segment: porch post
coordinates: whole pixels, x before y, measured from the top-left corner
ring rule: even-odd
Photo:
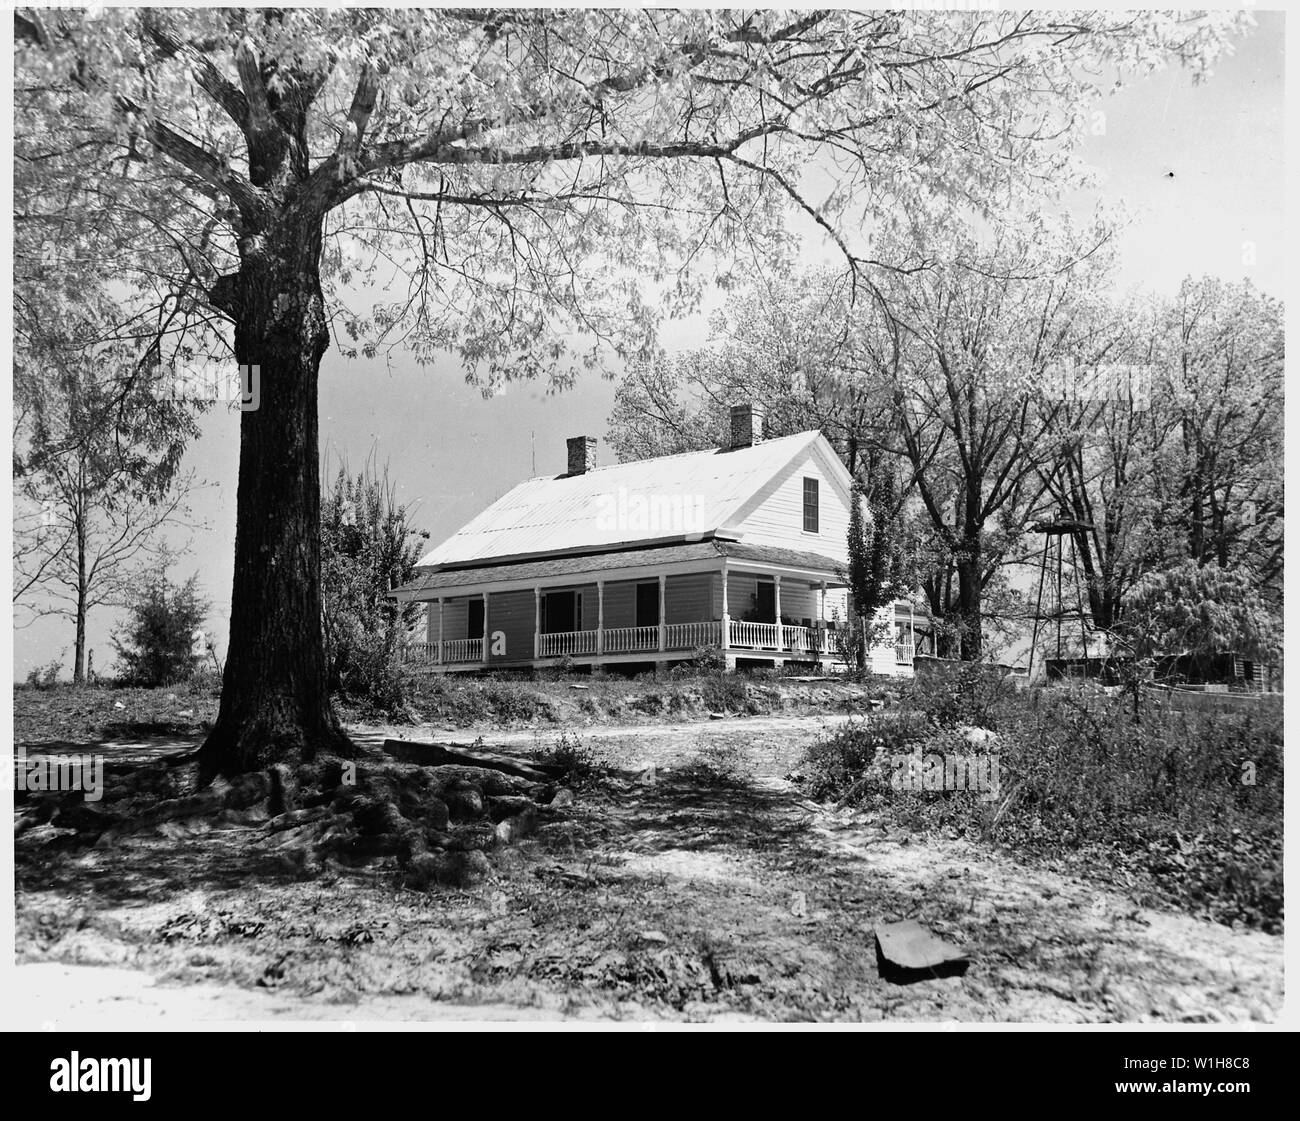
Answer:
[[[541,586],[536,584],[534,588],[535,606],[534,637],[534,659],[540,658],[540,638],[541,608]]]
[[[438,636],[436,660],[439,664],[443,661],[444,643],[444,599],[440,596],[437,601],[438,605]]]
[[[730,623],[728,599],[728,572],[727,565],[724,559],[721,572],[721,647],[725,651],[730,650]]]
[[[666,605],[666,574],[659,574],[659,611],[658,648],[660,652],[665,651],[666,632],[665,627]]]
[[[776,650],[782,652],[785,648],[782,621],[781,588],[781,575],[774,575],[774,608],[776,619]]]
[[[487,591],[482,592],[483,610],[483,621],[481,645],[481,660],[484,664],[488,662],[489,646],[489,595]]]
[[[603,654],[603,640],[604,618],[603,608],[604,592],[604,580],[597,580],[598,606],[596,644],[596,652],[598,655]]]
[[[820,584],[820,591],[818,603],[818,627],[819,653],[825,653],[829,644],[827,640],[828,635],[825,614],[825,600],[827,589],[827,582],[823,579]]]

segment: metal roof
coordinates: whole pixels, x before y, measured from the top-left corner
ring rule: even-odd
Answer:
[[[593,468],[585,473],[532,479],[522,482],[422,558],[418,567],[427,568],[613,548],[653,542],[696,542],[726,533],[728,522],[775,475],[824,437],[816,429],[743,448],[707,450]]]
[[[677,565],[683,562],[733,560],[800,570],[826,578],[829,586],[842,586],[842,562],[822,555],[775,547],[714,540],[703,542],[583,554],[528,561],[447,569],[425,574],[391,593],[403,599],[415,598],[419,593],[492,583],[523,582],[565,576],[594,576],[599,573],[609,580],[618,580],[620,571],[660,565]]]

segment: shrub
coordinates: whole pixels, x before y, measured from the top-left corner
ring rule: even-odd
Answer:
[[[330,689],[367,712],[386,715],[402,711],[408,702],[409,679],[402,669],[402,646],[421,617],[422,605],[393,601],[390,591],[413,578],[423,539],[429,535],[411,528],[409,507],[396,502],[394,486],[385,471],[378,473],[370,463],[364,472],[353,477],[342,466],[321,498],[321,556],[322,624]]]
[[[58,684],[58,678],[61,671],[61,667],[58,659],[54,659],[45,665],[33,667],[28,673],[25,680],[28,687],[44,690],[54,689]]]
[[[924,714],[892,709],[864,720],[851,720],[812,746],[799,769],[803,775],[808,793],[814,798],[859,803],[872,800],[874,796],[883,794],[888,787],[887,757],[909,752],[932,736],[933,729]]]
[[[588,784],[598,771],[600,764],[598,758],[590,748],[583,744],[578,736],[568,733],[561,733],[550,748],[534,747],[531,757],[538,762],[561,768],[560,783],[573,789]]]
[[[556,717],[551,702],[537,691],[531,682],[514,677],[475,677],[456,675],[430,675],[416,680],[408,679],[408,692],[411,702],[418,705],[427,719],[461,725],[473,725],[487,721],[503,725],[532,722],[538,720],[555,721]]]
[[[926,714],[937,726],[952,728],[962,723],[996,730],[1001,714],[1009,703],[1013,704],[1018,692],[1014,680],[998,670],[976,661],[960,663],[953,668],[919,674],[911,680],[903,695],[903,703]]]
[[[122,667],[120,675],[124,684],[152,687],[171,685],[187,680],[207,654],[194,652],[194,633],[202,628],[210,605],[197,594],[197,574],[178,586],[171,585],[164,571],[149,578],[127,606],[127,620],[123,629],[113,636],[112,641]]]
[[[747,710],[748,693],[748,684],[741,675],[724,671],[707,675],[701,682],[700,692],[703,705],[708,711],[729,712],[741,712]]]
[[[724,673],[727,669],[726,657],[721,647],[711,644],[696,647],[690,658],[675,663],[667,675],[673,678],[692,678],[704,673]]]

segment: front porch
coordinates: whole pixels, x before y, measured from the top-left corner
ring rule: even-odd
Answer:
[[[715,646],[735,656],[766,656],[783,660],[845,662],[840,633],[824,628],[728,619],[651,626],[602,628],[537,634],[536,663],[545,664],[567,658],[576,662],[662,660],[648,655],[667,655],[663,660],[673,660],[694,654],[700,647]],[[477,668],[490,663],[490,656],[484,653],[485,637],[410,644],[406,651],[407,662],[435,668]],[[912,660],[910,645],[896,646],[898,662],[909,665]]]
[[[847,615],[847,594],[835,561],[814,555],[729,543],[710,542],[676,548],[558,559],[554,561],[432,573],[423,583],[402,591],[428,604],[427,640],[407,646],[406,661],[433,672],[473,671],[488,668],[537,668],[564,663],[580,666],[669,663],[690,658],[702,647],[717,647],[730,668],[738,663],[773,666],[794,662],[830,670],[847,668],[843,626]],[[872,652],[875,671],[910,675],[913,655],[909,626],[899,617],[899,642]]]

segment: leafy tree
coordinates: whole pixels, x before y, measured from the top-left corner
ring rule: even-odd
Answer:
[[[1187,279],[1174,299],[1114,300],[1096,319],[1110,346],[1096,349],[1101,363],[1094,369],[1068,369],[1073,400],[1057,397],[1057,453],[1039,467],[1051,515],[1069,516],[1085,527],[1074,535],[1093,624],[1104,633],[1120,621],[1130,589],[1148,573],[1177,568],[1182,558],[1248,571],[1272,604],[1280,603],[1283,517],[1283,349],[1281,304],[1242,284]]]
[[[962,659],[981,658],[987,615],[986,592],[997,585],[1004,561],[1014,556],[1028,517],[1043,491],[1040,468],[1052,459],[1062,439],[1062,403],[1040,390],[1062,363],[1089,365],[1110,341],[1094,331],[1089,306],[1106,289],[1108,228],[1103,218],[1085,231],[1030,213],[1020,228],[981,238],[966,230],[928,230],[918,225],[898,246],[898,254],[930,265],[890,277],[885,283],[887,312],[875,307],[853,323],[847,375],[887,386],[891,408],[873,438],[881,449],[904,461],[929,525],[930,555],[924,585],[935,621],[956,635]]]
[[[1172,569],[1147,574],[1131,589],[1119,634],[1139,662],[1147,662],[1158,655],[1190,654],[1200,659],[1219,653],[1234,653],[1243,658],[1266,662],[1276,660],[1281,648],[1280,627],[1250,574],[1224,569],[1213,563],[1202,565],[1188,559]]]
[[[174,319],[231,337],[236,362],[262,370],[260,409],[243,413],[230,643],[220,713],[201,755],[204,778],[351,748],[329,704],[321,618],[317,373],[335,326],[348,353],[401,345],[420,360],[453,349],[471,374],[492,380],[543,375],[563,384],[610,349],[626,358],[652,354],[657,316],[695,305],[704,261],[780,260],[788,246],[784,213],[800,209],[839,250],[865,289],[878,271],[862,234],[907,198],[934,211],[1018,212],[1025,192],[1071,181],[1073,128],[1095,90],[1087,74],[1148,68],[1176,56],[1201,73],[1244,17],[1041,13],[426,10],[213,9],[24,10],[16,16],[16,198],[35,245],[50,246],[74,278],[82,256],[148,293],[145,302],[164,310],[157,345],[175,345]],[[817,198],[801,173],[814,163],[834,167],[838,186]]]
[[[197,575],[192,576],[179,586],[171,584],[164,570],[160,570],[147,580],[129,602],[127,620],[123,628],[112,640],[122,666],[122,678],[130,683],[154,687],[174,684],[189,678],[206,654],[193,652],[193,633],[202,629],[210,607],[197,591]]]
[[[369,463],[364,471],[353,476],[340,464],[332,486],[322,496],[321,530],[323,622],[330,688],[366,702],[379,709],[392,711],[403,703],[401,668],[402,646],[422,617],[422,605],[410,602],[399,604],[389,593],[413,578],[427,533],[411,528],[409,507],[398,503],[386,469],[381,474]]]
[[[139,567],[160,564],[169,553],[164,531],[185,524],[192,477],[177,475],[182,452],[195,427],[191,407],[160,392],[154,379],[141,378],[126,386],[119,378],[123,348],[97,345],[94,325],[69,314],[56,323],[19,332],[15,375],[14,488],[15,523],[14,601],[28,621],[47,615],[67,616],[75,628],[73,681],[85,680],[87,617],[96,607],[124,605]]]
[[[1169,407],[1174,428],[1163,449],[1161,479],[1176,480],[1177,492],[1166,496],[1177,503],[1174,521],[1185,540],[1185,555],[1196,561],[1247,570],[1280,603],[1283,549],[1284,323],[1282,303],[1259,292],[1248,283],[1231,284],[1212,278],[1187,279],[1167,311],[1159,390]]]
[[[712,316],[709,343],[660,362],[634,364],[620,381],[610,421],[609,441],[622,459],[629,460],[714,447],[727,431],[729,406],[740,401],[763,401],[765,431],[771,438],[818,428],[855,476],[865,465],[864,435],[874,427],[887,403],[874,385],[841,376],[845,328],[852,315],[850,280],[822,269],[780,278],[759,278],[741,288]]]
[[[853,646],[859,669],[865,669],[868,653],[874,645],[893,636],[894,622],[892,616],[884,621],[877,620],[878,613],[908,591],[905,564],[905,552],[901,542],[897,515],[896,486],[891,472],[877,466],[865,482],[859,477],[854,479],[847,534],[848,563],[845,572],[854,612]]]

